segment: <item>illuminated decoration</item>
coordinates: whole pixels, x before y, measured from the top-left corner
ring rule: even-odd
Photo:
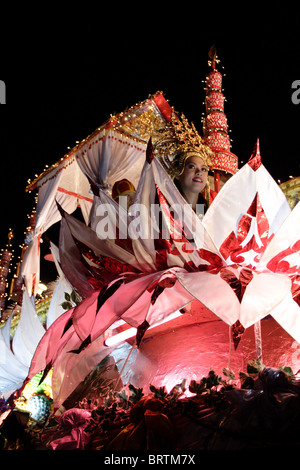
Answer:
[[[190,381],[183,379],[169,390],[162,386],[149,385],[149,390],[129,385],[117,391],[113,390],[114,380],[104,387],[95,383],[94,370],[83,384],[83,390],[75,407],[69,407],[48,426],[35,425],[24,413],[16,410],[5,412],[0,416],[1,450],[93,450],[109,451],[109,456],[105,457],[104,464],[128,462],[128,457],[119,457],[123,451],[132,456],[132,449],[144,451],[155,451],[151,458],[151,463],[194,463],[195,452],[202,450],[240,450],[251,449],[274,450],[299,447],[299,411],[300,383],[289,366],[278,368],[267,367],[252,360],[246,363],[238,376],[227,369],[223,369],[220,374],[216,370],[212,369]],[[19,427],[15,416],[26,418],[19,421],[24,426]],[[138,456],[131,459],[131,466],[135,466]],[[29,432],[24,433],[24,427],[29,423]],[[186,449],[193,449],[193,454],[187,455]],[[165,454],[156,454],[159,450]],[[173,456],[175,449],[178,455]]]
[[[10,265],[12,257],[12,252],[11,241],[13,237],[13,232],[11,229],[8,234],[8,242],[5,250],[2,250],[0,264],[0,305],[1,317],[3,321],[5,319],[2,317],[3,311],[5,308],[5,302],[7,295],[6,291],[8,284],[7,278],[10,271]]]
[[[21,254],[18,258],[18,261],[15,267],[15,272],[11,281],[9,298],[21,306],[22,300],[23,293],[22,289],[23,285],[23,277],[21,274],[21,268],[25,252],[32,238],[32,232],[34,229],[36,218],[36,207],[34,207],[30,215],[27,215],[29,222],[24,233],[25,237],[23,244],[18,247],[21,248]],[[35,203],[37,203],[37,196],[35,199]]]
[[[205,100],[206,114],[203,120],[203,125],[204,141],[214,153],[212,159],[214,170],[214,191],[219,192],[222,184],[232,175],[236,173],[238,169],[238,157],[230,152],[231,146],[228,131],[228,127],[227,118],[224,112],[224,103],[225,99],[222,90],[222,74],[216,69],[216,65],[219,61],[217,57],[214,45],[210,50],[209,55],[211,59],[209,63],[212,69],[206,77],[206,96]]]
[[[50,401],[46,396],[41,394],[36,394],[38,395],[33,395],[28,402],[27,407],[27,411],[31,412],[30,413],[31,418],[35,420],[36,421],[43,423],[42,422],[46,421],[50,413],[51,406],[51,402]]]
[[[109,120],[80,142],[55,164],[45,169],[45,171],[28,184],[26,191],[38,190],[35,227],[31,232],[28,246],[24,254],[20,275],[24,279],[26,287],[30,295],[37,292],[40,274],[39,262],[41,237],[46,230],[61,219],[57,203],[70,214],[79,206],[85,221],[87,225],[97,203],[93,192],[101,188],[109,193],[115,181],[128,178],[136,188],[145,159],[146,146],[151,133],[164,126],[166,121],[170,118],[171,108],[161,92],[157,92],[146,100],[133,106],[127,110],[109,118]],[[76,188],[73,186],[76,180]]]
[[[295,178],[291,175],[289,180],[280,184],[280,187],[286,196],[290,205],[291,209],[293,209],[299,201],[300,199],[300,176]]]
[[[203,162],[208,168],[212,168],[211,156],[213,154],[209,147],[205,145],[202,138],[197,131],[193,123],[189,123],[185,116],[182,114],[180,119],[175,112],[172,112],[170,121],[160,133],[158,138],[154,144],[154,156],[159,158],[163,166],[171,177],[178,177],[183,173],[185,162],[190,156],[197,156],[201,158]]]
[[[20,410],[30,412],[30,417],[39,422],[43,422],[48,416],[51,408],[52,398],[52,387],[51,383],[52,379],[52,372],[51,370],[45,379],[41,384],[40,381],[43,374],[39,373],[28,382],[22,391],[21,396],[15,400],[15,407]]]
[[[38,287],[37,294],[40,295],[47,290],[47,286],[41,282],[38,285]]]
[[[0,333],[0,346],[7,359],[7,363],[0,365],[0,391],[6,397],[15,389],[20,387],[27,375],[34,349],[45,332],[42,322],[47,329],[65,310],[62,306],[64,292],[71,294],[73,288],[61,270],[58,250],[54,257],[59,276],[56,288],[51,299],[36,299],[35,310],[28,296],[37,295],[40,278],[40,244],[43,233],[61,218],[57,203],[71,214],[79,205],[87,225],[99,202],[99,197],[90,190],[98,186],[109,189],[118,177],[117,172],[123,177],[126,170],[131,180],[133,171],[138,179],[144,163],[146,146],[151,132],[163,126],[170,116],[170,106],[160,91],[144,101],[115,116],[111,116],[107,122],[87,138],[80,142],[66,155],[51,167],[46,167],[43,173],[32,182],[28,182],[27,191],[37,190],[36,205],[30,217],[21,254],[11,286],[11,297],[16,303]],[[89,295],[94,289],[93,285],[79,276],[82,289],[86,288],[85,295]],[[98,167],[94,176],[86,165],[93,162]],[[34,330],[24,326],[26,321],[34,325]],[[27,293],[24,298],[23,283],[25,283]],[[10,348],[11,338],[14,349]],[[48,317],[45,322],[45,311]],[[18,304],[22,304],[22,312]]]
[[[59,406],[75,387],[100,360],[113,351],[116,345],[109,347],[103,346],[107,329],[120,319],[137,329],[136,344],[140,345],[147,330],[159,322],[166,322],[176,312],[196,299],[231,328],[233,335],[241,335],[243,331],[270,314],[296,341],[300,341],[299,293],[300,245],[298,232],[300,209],[299,204],[292,212],[284,195],[262,164],[258,142],[248,163],[235,174],[223,187],[201,221],[190,207],[186,207],[185,225],[181,226],[170,212],[176,201],[180,208],[186,204],[157,159],[148,159],[145,163],[137,190],[135,202],[142,202],[150,207],[157,197],[168,233],[164,245],[151,238],[132,239],[131,249],[122,248],[111,239],[101,240],[92,229],[62,210],[62,231],[71,234],[71,244],[77,239],[79,248],[85,253],[88,248],[95,263],[98,257],[101,267],[101,254],[109,252],[114,261],[115,277],[100,288],[96,289],[77,306],[60,316],[40,341],[32,362],[29,378],[41,370],[47,371],[53,367],[53,377],[60,377],[54,382],[53,395],[55,406]],[[149,211],[142,216],[136,216],[142,229],[147,227]],[[125,261],[133,268],[131,272],[118,269]],[[187,236],[187,229],[193,234],[193,244]],[[72,247],[64,244],[64,253]],[[134,213],[127,217],[134,218]]]
[[[55,409],[59,408],[93,368],[107,356],[116,354],[119,346],[127,347],[126,340],[130,341],[138,362],[140,354],[151,334],[157,339],[157,330],[166,332],[171,324],[188,321],[188,317],[177,313],[195,301],[229,328],[236,348],[245,330],[270,314],[296,341],[300,341],[299,298],[299,234],[293,228],[299,226],[299,205],[291,212],[285,197],[262,164],[258,145],[248,163],[236,173],[234,168],[217,169],[233,175],[220,191],[202,219],[188,205],[154,154],[150,138],[171,120],[171,108],[160,92],[112,118],[80,143],[63,158],[28,185],[27,190],[38,190],[36,216],[33,229],[29,231],[20,274],[25,283],[21,317],[10,348],[7,323],[2,330],[0,338],[8,360],[0,369],[0,384],[7,395],[11,387],[25,383],[40,372],[42,382],[52,373],[52,392]],[[54,259],[60,275],[83,300],[65,312],[58,312],[59,296],[55,297],[54,314],[44,330],[29,297],[38,293],[40,243],[44,232],[57,221],[61,221],[60,244]],[[220,77],[214,67],[209,81],[208,102],[211,118],[207,128],[220,146],[212,150],[216,153],[224,145],[226,155],[230,156],[225,114],[220,113],[221,88]],[[128,179],[137,188],[134,203],[128,212],[111,198],[112,185],[121,178]],[[141,236],[149,231],[151,209],[156,203],[164,224],[164,232],[157,229],[158,237]],[[101,235],[99,210],[105,205],[109,208],[107,220],[116,231],[116,237]],[[108,339],[109,331],[120,321],[129,329],[122,338],[114,334]],[[174,369],[163,377],[169,387],[182,371]],[[79,205],[82,212],[84,223],[71,215]],[[176,205],[186,217],[183,222],[172,210]],[[189,345],[189,333],[182,334],[185,350]],[[120,228],[128,228],[125,239],[120,236]],[[135,204],[146,209],[139,213],[133,209]],[[194,360],[198,361],[197,348],[193,348]],[[139,228],[133,237],[129,227]],[[226,346],[229,337],[227,327]]]
[[[43,373],[41,372],[37,374],[28,382],[22,391],[22,396],[27,402],[33,395],[38,394],[43,394],[49,398],[52,399],[52,370],[50,370],[47,376],[43,381],[44,382],[40,383]],[[15,403],[18,404],[18,401]]]
[[[33,181],[28,180],[28,185],[26,189],[29,192],[37,188],[39,188],[49,180],[54,178],[57,174],[67,168],[67,166],[72,164],[75,158],[78,158],[78,153],[81,149],[82,153],[86,153],[86,149],[91,149],[94,145],[103,140],[104,133],[109,130],[113,130],[124,136],[130,136],[131,142],[127,142],[127,145],[134,146],[142,143],[147,144],[151,134],[164,126],[165,122],[169,120],[171,115],[171,109],[162,92],[157,92],[146,100],[136,104],[128,109],[115,115],[111,115],[107,122],[102,125],[86,138],[80,142],[57,162],[50,166],[46,165],[44,172],[36,176]],[[117,135],[115,138],[110,133],[110,138],[117,139]]]

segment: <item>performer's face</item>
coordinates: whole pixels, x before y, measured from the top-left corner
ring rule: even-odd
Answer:
[[[208,174],[208,167],[204,163],[201,157],[196,156],[192,156],[187,159],[185,163],[185,167],[183,172],[178,179],[183,193],[191,192],[194,193],[200,193],[205,187],[207,182]]]

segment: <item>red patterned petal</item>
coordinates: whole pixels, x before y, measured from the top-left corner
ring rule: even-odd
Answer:
[[[252,169],[253,171],[257,171],[258,168],[262,165],[260,152],[259,139],[257,139],[257,142],[251,157],[250,158],[248,162],[248,164]]]

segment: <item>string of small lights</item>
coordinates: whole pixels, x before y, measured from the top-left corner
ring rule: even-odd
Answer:
[[[9,229],[8,238],[8,242],[5,249],[1,249],[0,272],[0,305],[1,319],[3,310],[4,312],[6,302],[7,294],[8,280],[8,276],[11,271],[10,266],[13,258],[12,239],[14,235],[12,229]]]

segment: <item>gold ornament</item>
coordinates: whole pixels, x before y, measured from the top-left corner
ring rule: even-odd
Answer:
[[[197,131],[193,123],[189,124],[183,113],[181,116],[181,120],[175,113],[173,109],[172,111],[171,120],[166,125],[163,130],[157,132],[157,139],[154,143],[154,153],[172,178],[180,176],[184,169],[186,159],[192,156],[196,156],[200,157],[208,168],[212,169],[212,164],[211,157],[213,153],[208,146],[203,143],[203,140]]]

